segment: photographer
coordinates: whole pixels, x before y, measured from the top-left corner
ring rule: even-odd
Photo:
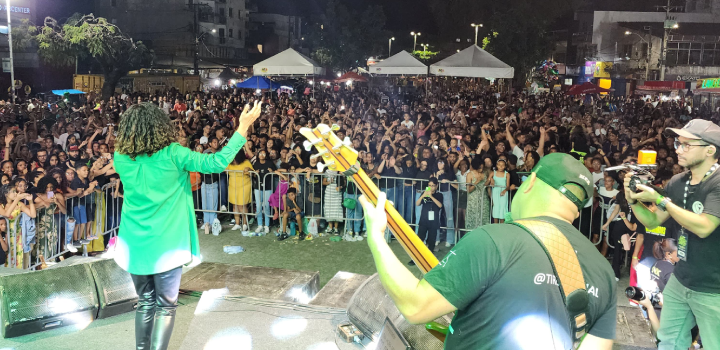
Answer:
[[[720,343],[720,263],[720,233],[716,232],[720,223],[720,177],[717,163],[720,140],[720,127],[709,121],[698,119],[690,121],[683,129],[667,128],[676,136],[675,145],[679,164],[689,170],[674,176],[666,186],[668,197],[664,197],[648,186],[638,185],[638,192],[634,193],[629,188],[632,173],[625,176],[625,192],[634,213],[645,226],[652,230],[672,217],[674,223],[668,229],[677,231],[679,260],[674,275],[668,281],[664,294],[664,315],[658,334],[660,349],[688,348],[691,344],[690,329],[697,324],[702,334],[707,349],[720,349]],[[651,211],[641,202],[655,203],[659,210]]]

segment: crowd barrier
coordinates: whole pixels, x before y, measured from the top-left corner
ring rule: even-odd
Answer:
[[[48,205],[36,203],[36,217],[32,218],[25,213],[17,210],[17,214],[10,218],[2,218],[6,223],[6,230],[8,246],[7,267],[33,270],[43,264],[43,260],[51,261],[70,252],[67,246],[72,244],[73,240],[82,240],[82,250],[84,255],[95,252],[103,252],[111,238],[116,236],[119,225],[122,202],[122,196],[118,191],[118,182],[112,182],[83,197],[65,197],[65,209],[53,201]]]
[[[361,194],[357,187],[347,181],[344,175],[336,172],[272,172],[262,175],[254,171],[225,171],[211,184],[200,184],[193,193],[196,211],[204,216],[201,222],[211,222],[220,213],[238,215],[242,221],[253,219],[261,226],[269,226],[287,212],[287,207],[281,205],[288,188],[296,188],[296,202],[305,218],[319,219],[331,222],[342,222],[344,231],[365,232],[362,207],[357,201],[354,210],[346,207],[342,203],[348,199],[356,201]],[[438,191],[443,194],[443,213],[436,241],[455,243],[466,233],[480,226],[503,220],[505,213],[512,211],[512,200],[516,190],[510,190],[502,197],[499,193],[507,187],[486,186],[483,179],[473,192],[469,192],[465,182],[453,181],[444,181],[439,184]],[[421,210],[416,204],[428,180],[402,177],[373,177],[373,181],[394,205],[400,214],[410,226],[417,229]],[[574,224],[595,246],[601,244],[604,238],[606,246],[613,248],[608,231],[599,230],[606,222],[609,208],[613,208],[614,201],[608,204],[597,203],[584,210]],[[528,173],[518,173],[521,179],[525,179]],[[282,227],[284,222],[277,221]]]
[[[365,232],[362,207],[357,201],[362,193],[341,174],[334,172],[315,173],[299,172],[273,172],[261,175],[256,171],[228,171],[218,174],[204,174],[207,182],[195,181],[192,194],[199,222],[211,222],[220,214],[231,214],[240,220],[234,224],[251,223],[250,218],[265,227],[276,221],[287,229],[289,223],[281,221],[287,212],[287,188],[295,188],[297,204],[305,218],[343,223],[342,231]],[[22,212],[11,219],[5,217],[9,247],[7,267],[33,269],[42,264],[41,256],[46,260],[51,260],[69,252],[67,245],[77,239],[90,238],[82,247],[84,254],[103,251],[111,238],[117,235],[123,196],[117,191],[118,182],[112,182],[82,198],[66,198],[64,213],[56,203],[46,207],[37,207],[34,220]],[[435,241],[455,243],[466,233],[480,226],[500,221],[504,214],[512,211],[513,190],[503,196],[498,195],[505,187],[485,186],[482,180],[470,194],[466,183],[456,181],[443,181],[437,189],[443,195],[443,212]],[[417,229],[422,208],[416,205],[428,180],[397,177],[380,177],[373,180],[410,226]],[[574,225],[595,245],[603,244],[615,249],[608,231],[600,229],[606,222],[615,202],[598,203],[582,211]],[[342,203],[348,200],[356,201],[352,209]],[[292,216],[288,215],[290,223],[294,221]]]

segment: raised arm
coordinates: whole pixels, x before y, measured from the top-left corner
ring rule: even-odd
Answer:
[[[537,152],[540,157],[544,157],[544,148],[547,137],[547,132],[544,127],[540,126],[540,133],[541,133]]]
[[[209,154],[202,154],[191,150],[178,144],[172,144],[171,157],[177,166],[187,171],[205,173],[219,173],[225,170],[237,153],[246,142],[246,135],[249,128],[261,114],[261,103],[256,103],[252,110],[249,110],[249,105],[246,106],[240,119],[238,129],[229,142],[221,151]]]

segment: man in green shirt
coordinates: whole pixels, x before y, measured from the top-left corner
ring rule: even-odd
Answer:
[[[115,262],[131,274],[139,299],[136,314],[136,349],[167,349],[172,332],[181,276],[181,267],[199,259],[200,255],[191,189],[190,172],[218,173],[224,170],[246,142],[247,130],[261,114],[261,103],[256,103],[251,111],[247,105],[240,118],[237,131],[223,150],[210,154],[197,153],[176,143],[175,128],[166,114],[154,104],[144,103],[132,106],[122,115],[118,130],[114,166],[124,186],[124,202],[115,253]]]
[[[376,208],[362,196],[360,200],[367,214],[368,240],[383,286],[407,320],[412,323],[426,323],[451,312],[456,312],[445,342],[445,349],[572,349],[573,343],[569,318],[549,258],[535,238],[518,226],[507,224],[485,225],[466,235],[422,280],[418,280],[393,253],[383,238],[386,219],[383,208],[385,199],[381,194]],[[590,173],[582,164],[567,154],[555,153],[546,156],[539,161],[531,175],[518,189],[512,204],[512,220],[532,218],[550,223],[564,235],[575,250],[580,263],[589,299],[587,313],[588,332],[579,349],[611,349],[616,327],[616,285],[611,267],[587,238],[573,227],[572,223],[593,193]]]

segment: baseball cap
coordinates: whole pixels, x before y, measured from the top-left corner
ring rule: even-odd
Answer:
[[[68,150],[71,151],[78,151],[78,146],[74,145],[73,145],[71,146],[70,146]]]
[[[694,119],[687,123],[682,129],[670,128],[666,128],[666,132],[672,136],[681,136],[690,139],[701,140],[720,147],[720,126],[710,121],[699,119]]]
[[[536,177],[559,191],[575,204],[581,211],[587,202],[594,193],[594,188],[591,181],[592,176],[589,170],[579,161],[570,155],[563,153],[553,153],[542,157],[532,171],[536,173]],[[579,198],[565,187],[566,184],[574,184],[581,187],[585,193],[584,198]]]

